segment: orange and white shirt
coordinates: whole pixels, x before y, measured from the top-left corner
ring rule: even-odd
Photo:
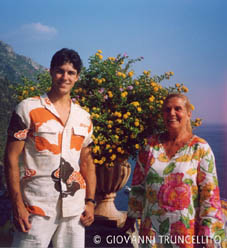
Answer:
[[[60,196],[62,200],[62,213],[63,217],[79,215],[83,212],[85,204],[84,202],[86,187],[85,181],[80,173],[80,153],[82,148],[88,146],[92,141],[92,123],[90,119],[90,115],[78,105],[72,102],[69,117],[65,125],[62,124],[60,117],[58,113],[46,94],[42,96],[29,98],[24,100],[18,104],[12,116],[8,131],[9,138],[12,140],[23,140],[25,143],[23,154],[23,164],[21,180],[21,189],[25,204],[30,212],[36,214],[44,216],[53,216],[56,210],[57,202]]]

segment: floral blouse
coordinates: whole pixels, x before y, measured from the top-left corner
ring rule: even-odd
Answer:
[[[201,238],[198,240],[199,236],[209,237],[219,241],[224,235],[221,207],[214,155],[209,145],[205,140],[194,135],[190,141],[185,146],[178,150],[170,160],[167,156],[159,137],[153,137],[148,140],[148,144],[145,149],[140,151],[134,171],[132,184],[132,188],[129,198],[129,203],[128,216],[134,218],[141,218],[140,232],[140,236],[153,237],[152,242],[166,244],[171,243],[173,247],[194,247],[195,243],[207,242]]]

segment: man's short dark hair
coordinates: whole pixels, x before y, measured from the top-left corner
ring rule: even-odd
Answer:
[[[72,63],[74,68],[77,70],[77,73],[80,73],[82,66],[82,61],[78,53],[72,49],[64,48],[55,53],[51,59],[50,70],[52,70],[56,67],[62,66],[63,64],[68,63]]]

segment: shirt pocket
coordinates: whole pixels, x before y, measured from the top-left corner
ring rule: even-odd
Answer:
[[[86,128],[85,127],[75,126],[71,129],[73,130],[70,143],[70,149],[76,149],[74,150],[79,151],[81,150],[85,139],[88,133]]]
[[[54,129],[50,127],[46,125],[44,126],[39,127],[38,131],[34,133],[35,139],[35,146],[37,151],[43,154],[51,152],[51,153],[56,155],[60,153],[61,152],[61,148],[62,132],[61,134],[60,130],[52,130]]]

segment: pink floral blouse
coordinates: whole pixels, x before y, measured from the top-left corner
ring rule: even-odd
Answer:
[[[133,218],[141,218],[140,233],[141,242],[143,236],[150,237],[151,242],[167,244],[171,243],[173,247],[194,247],[195,243],[203,243],[207,240],[198,237],[203,236],[215,239],[218,243],[224,235],[221,207],[214,155],[210,147],[206,141],[194,135],[188,144],[183,147],[170,159],[166,155],[164,148],[160,141],[159,137],[153,137],[148,140],[148,144],[145,149],[140,151],[134,171],[132,185],[132,189],[130,193],[128,215]]]

